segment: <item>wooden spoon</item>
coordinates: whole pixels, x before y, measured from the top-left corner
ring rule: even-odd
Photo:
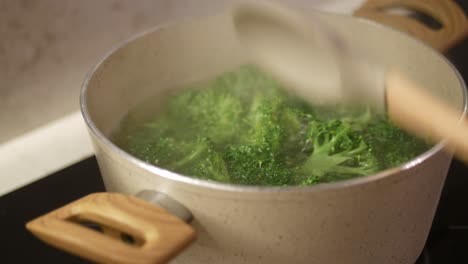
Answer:
[[[381,65],[355,52],[353,48],[318,19],[303,16],[298,12],[290,10],[276,3],[259,1],[238,3],[233,10],[232,15],[237,35],[240,41],[249,51],[254,62],[301,96],[315,104],[346,103],[352,102],[369,104],[382,111],[386,110],[394,124],[411,133],[434,142],[445,141],[448,150],[454,151],[457,157],[468,163],[468,123],[463,118],[464,114],[431,95],[417,83],[411,80],[396,69],[387,70]]]

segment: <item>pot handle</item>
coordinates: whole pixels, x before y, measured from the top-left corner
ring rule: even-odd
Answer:
[[[468,36],[468,20],[463,11],[457,4],[451,0],[369,0],[354,13],[355,16],[367,18],[375,21],[401,30],[409,33],[442,52],[446,51]],[[441,28],[432,28],[417,20],[408,16],[400,15],[391,12],[399,9],[407,11],[411,13],[419,13],[419,16],[428,17],[440,23]]]
[[[33,220],[27,223],[26,228],[44,242],[68,252],[101,263],[165,263],[190,244],[195,238],[195,231],[191,226],[162,208],[146,201],[135,197],[116,193],[94,193],[77,200]]]

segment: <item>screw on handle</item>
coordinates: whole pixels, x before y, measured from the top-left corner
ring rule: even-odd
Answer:
[[[195,231],[191,226],[159,207],[135,197],[114,193],[94,193],[73,202],[37,218],[27,223],[26,228],[40,239],[49,244],[70,253],[101,263],[165,263],[175,256],[192,242],[195,238]],[[97,227],[102,233],[84,226],[88,223],[96,223]]]
[[[468,34],[468,20],[463,11],[456,3],[451,0],[368,0],[364,5],[354,12],[354,16],[364,17],[375,21],[404,31],[422,40],[438,50],[444,52],[464,39]],[[433,29],[418,21],[410,17],[384,12],[390,8],[402,8],[417,11],[426,14],[442,24],[440,29]]]

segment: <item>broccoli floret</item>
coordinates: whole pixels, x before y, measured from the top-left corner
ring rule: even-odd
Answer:
[[[361,131],[368,127],[371,122],[375,119],[377,115],[374,113],[372,113],[370,107],[367,107],[363,109],[351,109],[353,110],[348,109],[348,111],[340,117],[340,120],[349,124],[354,131]]]
[[[177,140],[173,138],[160,135],[156,138],[151,139],[138,137],[128,142],[127,150],[133,155],[149,163],[151,163],[166,169],[200,178],[215,180],[225,182],[229,182],[229,174],[221,153],[217,152],[214,148],[212,142],[207,138],[199,138],[193,142],[189,141]]]
[[[307,130],[309,122],[318,119],[312,114],[306,112],[300,108],[293,106],[285,105],[281,110],[280,117],[278,121],[280,125],[283,129],[284,136],[285,138],[285,142],[295,142],[298,140],[303,138]]]
[[[133,155],[145,161],[176,172],[200,178],[239,184],[256,185],[308,185],[339,180],[371,174],[383,169],[399,165],[413,158],[427,149],[428,145],[393,126],[386,117],[378,116],[365,107],[335,106],[314,106],[282,89],[278,83],[251,65],[245,65],[231,72],[226,73],[214,79],[182,90],[171,96],[163,110],[147,121],[142,123],[130,113],[119,132],[113,139],[115,143]]]
[[[214,180],[222,182],[230,182],[231,177],[230,176],[225,162],[222,156],[222,154],[213,150],[209,150],[208,155],[191,169],[192,172],[188,172],[187,175],[193,175],[199,178],[210,180]]]
[[[271,153],[253,145],[237,145],[235,146],[229,146],[224,153],[224,158],[228,167],[228,170],[233,181],[240,184],[253,185],[284,185],[291,184],[291,171],[283,164]]]
[[[389,168],[397,166],[414,158],[418,155],[429,149],[431,145],[422,140],[415,137],[409,134],[392,124],[388,118],[388,116],[381,116],[380,118],[375,118],[372,124],[367,127],[363,134],[363,136],[369,144],[373,147],[371,151],[381,163],[381,167],[385,168]]]
[[[282,185],[287,184],[290,180],[290,173],[283,164],[279,160],[283,138],[283,129],[279,122],[283,105],[280,97],[276,96],[266,96],[263,94],[258,93],[254,97],[245,119],[247,126],[246,131],[241,135],[238,143],[227,146],[224,156],[231,176],[237,183],[255,185]]]
[[[225,90],[214,87],[210,87],[207,89],[201,89],[187,90],[180,93],[170,100],[168,108],[168,115],[173,120],[178,120],[179,124],[185,124],[184,130],[185,134],[180,137],[182,139],[193,138],[193,135],[207,137],[217,144],[231,141],[236,135],[238,131],[242,113],[243,113],[243,107],[240,99],[235,97]]]
[[[179,142],[169,137],[161,137],[156,141],[152,142],[144,147],[144,151],[138,151],[133,145],[132,152],[136,152],[145,153],[141,158],[147,162],[157,165],[164,165],[169,163],[175,160],[180,159],[188,154],[187,145],[189,145],[184,142]]]
[[[300,169],[300,180],[299,184],[322,182],[326,182],[358,176],[368,175],[379,170],[378,162],[372,154],[369,146],[360,135],[355,132],[348,123],[338,119],[325,122],[311,121],[306,136],[304,152],[310,152],[310,154]]]
[[[280,116],[279,123],[282,129],[283,136],[282,143],[282,148],[281,152],[284,153],[282,156],[284,164],[290,168],[294,168],[298,166],[304,162],[308,155],[302,151],[303,147],[303,140],[307,131],[309,122],[310,122],[316,118],[309,113],[305,113],[302,109],[290,106],[283,107],[283,109]]]
[[[158,120],[158,122],[147,122],[138,126],[132,125],[137,121],[130,119],[126,119],[122,126],[120,133],[122,135],[114,135],[113,139],[115,143],[124,149],[130,154],[154,165],[161,148],[163,152],[170,150],[170,152],[165,155],[173,155],[175,151],[174,151],[169,147],[165,147],[165,145],[171,145],[171,139],[163,136],[163,133],[167,130],[166,124],[168,123],[163,120]]]
[[[304,179],[302,179],[299,183],[298,181],[298,185],[303,186],[318,184],[319,183],[323,181],[320,178],[320,177],[312,175],[313,176],[309,176]]]
[[[212,143],[208,138],[204,137],[205,138],[198,138],[195,143],[182,142],[177,146],[173,144],[171,147],[182,150],[179,152],[185,151],[185,156],[171,157],[165,156],[165,158],[171,158],[171,160],[165,159],[168,163],[161,165],[168,169],[181,173],[194,176],[199,178],[210,179],[225,182],[229,181],[229,175],[224,161],[221,154],[215,150]],[[174,152],[174,150],[166,150],[169,152],[162,152],[162,154]]]
[[[282,99],[278,96],[268,96],[266,97],[262,94],[257,94],[252,103],[249,111],[246,116],[245,122],[247,123],[247,130],[244,134],[244,139],[240,142],[245,142],[265,151],[271,153],[274,157],[280,148],[283,135],[282,132],[282,128],[279,123],[282,107]]]

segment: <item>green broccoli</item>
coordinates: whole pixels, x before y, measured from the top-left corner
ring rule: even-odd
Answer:
[[[238,131],[243,109],[240,99],[235,97],[224,90],[211,87],[209,89],[189,90],[180,93],[170,100],[167,114],[173,120],[178,120],[178,122],[186,125],[183,131],[187,132],[184,138],[191,138],[194,134],[197,136],[207,137],[217,144],[231,141]]]
[[[169,170],[199,178],[237,184],[278,186],[289,185],[309,185],[340,180],[372,174],[378,171],[398,165],[413,158],[428,149],[428,145],[397,128],[390,123],[387,117],[373,113],[370,108],[364,107],[337,106],[333,107],[314,106],[281,88],[280,84],[251,65],[244,65],[235,70],[221,75],[213,79],[182,90],[171,96],[162,109],[154,117],[141,120],[134,115],[137,111],[130,112],[112,138],[118,146],[140,159]]]
[[[282,127],[280,126],[278,121],[281,114],[282,102],[281,98],[278,96],[266,96],[258,93],[254,98],[250,107],[250,111],[246,115],[244,122],[248,125],[247,130],[244,134],[244,140],[253,145],[266,151],[273,153],[277,153],[281,147],[282,133]]]
[[[164,134],[167,130],[168,121],[158,120],[158,122],[148,122],[141,124],[131,118],[126,118],[119,128],[120,135],[113,136],[113,139],[116,144],[127,151],[128,153],[149,163],[157,164],[158,153],[168,151],[165,155],[170,159],[176,153],[175,149],[165,146],[172,145],[172,139],[164,137]]]
[[[301,176],[305,178],[299,183],[302,184],[311,182],[327,182],[335,180],[367,175],[377,172],[380,169],[376,158],[372,155],[370,146],[364,141],[363,137],[356,132],[349,123],[338,119],[320,122],[316,121],[310,122],[309,129],[305,137],[304,152],[310,152],[309,157],[304,162],[299,171]]]
[[[282,114],[283,104],[283,98],[275,94],[264,94],[259,92],[252,98],[249,110],[246,114],[244,121],[247,125],[245,132],[239,135],[239,139],[237,143],[228,145],[224,153],[224,158],[229,169],[230,174],[236,183],[254,185],[284,185],[290,183],[291,178],[290,170],[280,162],[281,149],[284,137],[283,128],[279,122]]]
[[[224,153],[224,157],[232,180],[236,183],[250,185],[284,185],[291,184],[291,179],[292,171],[282,164],[272,153],[254,145],[237,145],[233,146],[229,146]]]
[[[210,179],[225,182],[229,181],[229,175],[224,161],[221,154],[214,150],[212,142],[207,138],[199,138],[193,142],[176,140],[170,137],[160,137],[158,141],[153,142],[135,152],[135,147],[141,147],[140,145],[136,145],[131,148],[132,154],[148,162],[162,167],[171,170],[184,174],[206,179]]]
[[[374,118],[372,124],[367,127],[367,129],[363,132],[363,136],[372,148],[371,152],[380,162],[382,168],[389,168],[398,166],[414,158],[430,148],[430,144],[421,139],[418,139],[402,130],[392,124],[387,116],[381,116],[377,118]]]
[[[304,161],[307,156],[302,150],[303,148],[303,139],[307,131],[309,122],[310,122],[316,118],[309,113],[303,112],[302,109],[291,106],[287,106],[282,109],[281,115],[279,119],[279,123],[282,128],[283,135],[282,142],[282,152],[289,154],[284,155],[284,161],[288,167],[294,167],[298,165]]]

